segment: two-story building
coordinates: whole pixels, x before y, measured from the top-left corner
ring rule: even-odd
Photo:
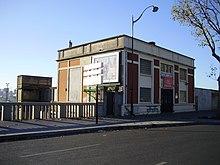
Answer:
[[[58,96],[57,98],[59,102],[89,102],[94,101],[89,93],[83,92],[87,89],[93,89],[93,86],[84,86],[83,66],[98,62],[103,62],[103,83],[100,87],[100,96],[103,103],[103,115],[127,115],[130,111],[132,101],[134,114],[145,114],[149,112],[154,113],[189,111],[194,110],[194,59],[167,49],[158,46],[153,42],[147,42],[134,38],[133,55],[132,52],[132,37],[125,35],[121,35],[104,39],[88,43],[73,46],[70,44],[68,48],[58,50],[58,83],[57,90]]]

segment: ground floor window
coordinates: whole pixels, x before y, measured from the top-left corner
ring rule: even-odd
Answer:
[[[186,91],[180,91],[180,102],[186,102]]]
[[[140,102],[151,102],[151,88],[141,87],[140,88]]]

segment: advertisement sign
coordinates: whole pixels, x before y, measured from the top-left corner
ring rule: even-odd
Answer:
[[[173,81],[172,77],[164,77],[163,80],[163,87],[166,88],[173,88]]]

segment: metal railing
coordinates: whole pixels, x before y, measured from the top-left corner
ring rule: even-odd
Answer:
[[[81,118],[94,117],[95,115],[95,103],[78,103],[48,102],[0,102],[0,121],[9,120],[18,120],[39,119],[44,119],[63,118]]]

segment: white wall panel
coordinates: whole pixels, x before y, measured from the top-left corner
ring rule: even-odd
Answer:
[[[152,77],[150,76],[140,76],[140,87],[142,87],[151,88],[152,86]]]
[[[73,102],[81,102],[82,88],[82,79],[81,68],[79,67],[77,68],[73,68],[69,70],[69,94],[68,92],[69,96],[68,101]]]

